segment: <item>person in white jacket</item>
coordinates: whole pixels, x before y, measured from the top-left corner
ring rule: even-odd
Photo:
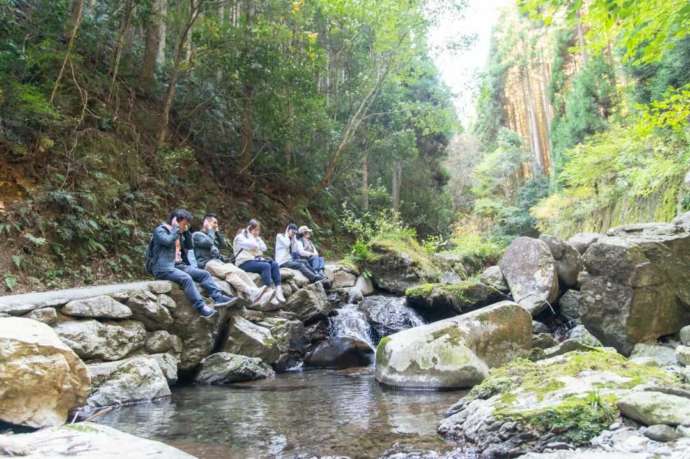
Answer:
[[[263,253],[268,250],[265,242],[260,238],[261,226],[257,220],[253,219],[249,221],[248,226],[240,231],[236,236],[233,242],[233,248],[235,256],[235,264],[245,271],[260,274],[263,283],[269,292],[275,293],[275,298],[280,302],[286,302],[282,289],[281,282],[280,268],[277,262],[263,256]]]
[[[293,252],[297,253],[300,258],[308,262],[309,267],[316,273],[320,275],[324,275],[325,265],[325,261],[323,257],[319,256],[318,250],[316,248],[311,239],[313,231],[306,226],[301,226],[298,231],[298,234],[295,240],[294,248]]]
[[[312,283],[325,279],[324,277],[316,274],[307,264],[306,261],[298,260],[294,259],[292,255],[294,242],[297,231],[297,226],[291,223],[287,227],[284,233],[278,233],[276,237],[275,252],[275,260],[281,268],[287,268],[299,271]]]

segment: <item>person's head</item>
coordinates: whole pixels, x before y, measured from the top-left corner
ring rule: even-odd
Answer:
[[[299,228],[299,232],[304,238],[309,239],[311,238],[312,230],[308,227],[303,225]]]
[[[295,235],[298,231],[298,227],[294,223],[290,223],[287,227],[286,230],[286,234],[291,238],[295,236]]]
[[[193,218],[191,213],[185,209],[179,208],[170,213],[168,220],[168,224],[177,224],[182,231],[187,231],[191,225],[192,220]]]
[[[214,231],[218,230],[218,219],[216,214],[212,213],[207,213],[204,217],[202,225],[203,226],[203,230],[206,231],[212,230]]]
[[[247,227],[247,231],[253,235],[255,236],[259,236],[261,231],[261,225],[259,221],[255,219],[251,219],[248,223]]]

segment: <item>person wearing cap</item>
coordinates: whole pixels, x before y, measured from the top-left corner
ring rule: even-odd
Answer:
[[[293,252],[299,257],[306,260],[313,271],[323,276],[324,274],[325,262],[324,258],[320,256],[311,238],[313,231],[308,227],[303,225],[298,230],[298,235],[294,245]]]
[[[325,279],[324,277],[314,272],[309,266],[306,261],[298,258],[293,259],[292,254],[292,249],[296,240],[296,236],[298,229],[296,225],[291,223],[286,228],[285,233],[278,233],[276,237],[275,252],[275,260],[281,268],[287,268],[296,270],[300,272],[312,283]]]
[[[268,249],[265,243],[260,236],[261,229],[261,225],[257,220],[253,219],[249,221],[247,227],[239,231],[233,242],[233,248],[235,256],[235,264],[245,271],[260,274],[263,284],[268,287],[266,295],[270,295],[271,299],[274,294],[279,303],[284,303],[286,300],[282,288],[281,281],[280,268],[277,262],[262,255]]]

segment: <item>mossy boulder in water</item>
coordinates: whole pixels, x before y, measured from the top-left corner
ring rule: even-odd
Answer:
[[[405,293],[409,305],[414,308],[427,319],[434,320],[455,316],[496,302],[505,299],[504,295],[498,290],[475,279],[470,279],[452,284],[425,284],[407,289]]]
[[[369,253],[364,263],[364,267],[369,271],[376,288],[397,294],[404,294],[406,289],[427,282],[438,282],[440,275],[439,269],[417,241],[411,238],[383,239],[377,239],[369,243]]]
[[[581,292],[580,313],[582,322],[590,332],[608,346],[612,346],[625,355],[629,355],[636,343],[656,341],[659,337],[676,333],[685,325],[690,324],[690,232],[683,225],[661,224],[630,225],[613,229],[588,248],[583,257],[586,272],[581,274]]]
[[[444,437],[457,441],[462,447],[476,449],[486,458],[513,457],[532,451],[542,451],[552,444],[559,444],[569,448],[588,444],[589,440],[605,430],[620,414],[617,404],[620,398],[643,384],[655,384],[661,386],[672,386],[680,383],[676,377],[658,368],[635,364],[612,350],[594,350],[587,352],[575,352],[536,362],[519,358],[504,367],[492,370],[490,376],[473,388],[467,396],[449,410],[448,417],[439,425],[439,431]]]
[[[467,314],[402,331],[381,339],[376,351],[376,379],[383,384],[399,387],[434,389],[470,387],[482,381],[488,373],[489,368],[499,366],[518,356],[526,354],[530,350],[532,335],[531,319],[525,309],[514,303],[505,301]]]

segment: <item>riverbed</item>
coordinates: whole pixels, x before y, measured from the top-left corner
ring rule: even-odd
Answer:
[[[436,427],[444,412],[462,396],[464,392],[399,391],[381,387],[373,378],[373,368],[344,370],[319,370],[284,373],[274,379],[229,386],[204,386],[192,385],[175,387],[171,399],[118,408],[98,418],[99,422],[136,435],[170,444],[200,458],[249,458],[339,455],[353,457],[377,457],[393,448],[397,450],[431,450],[442,451],[453,448],[436,434]]]

